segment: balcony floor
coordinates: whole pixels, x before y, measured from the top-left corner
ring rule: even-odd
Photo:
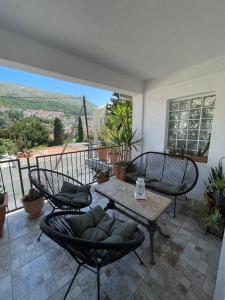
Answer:
[[[155,254],[156,264],[152,267],[149,262],[149,241],[147,233],[145,241],[138,251],[145,264],[141,266],[133,253],[113,264],[102,269],[101,280],[101,298],[107,300],[113,299],[117,300],[146,299],[156,300],[161,299],[192,299],[212,299],[218,266],[221,244],[221,240],[211,235],[205,235],[203,230],[199,224],[198,209],[193,207],[190,201],[178,200],[177,219],[172,218],[172,209],[161,216],[160,222],[164,230],[170,234],[170,241],[156,234]],[[68,254],[46,236],[42,236],[39,244],[36,239],[40,231],[39,226],[39,220],[33,221],[27,220],[24,210],[7,215],[4,237],[0,241],[0,299],[28,300],[63,299],[64,294],[75,271],[76,263]],[[67,299],[91,300],[96,298],[96,275],[85,269],[78,274],[77,279],[74,283]],[[97,203],[102,205],[106,204],[106,199],[94,193],[94,200],[93,207]],[[49,211],[49,207],[46,203],[45,212]]]

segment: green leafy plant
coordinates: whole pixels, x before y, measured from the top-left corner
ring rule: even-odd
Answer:
[[[219,220],[220,220],[221,216],[220,210],[217,208],[215,208],[214,211],[207,215],[208,216],[203,217],[203,222],[205,223],[206,227],[212,230],[216,230],[214,231],[218,232],[220,231],[218,224]]]
[[[108,170],[104,170],[96,168],[94,170],[95,173],[93,177],[94,182],[95,180],[108,179],[110,176],[110,171]]]
[[[12,141],[13,140],[7,139],[0,138],[0,155],[10,154],[14,154],[16,153],[18,148],[17,149],[17,145]]]
[[[64,141],[64,127],[62,121],[58,118],[56,117],[54,121],[54,145],[63,145]]]

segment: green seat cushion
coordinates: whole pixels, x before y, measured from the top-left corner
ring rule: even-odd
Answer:
[[[172,184],[164,182],[155,181],[145,185],[149,188],[163,193],[170,194],[177,194],[181,192],[184,187],[184,184]]]
[[[132,239],[132,237],[137,228],[137,223],[132,221],[128,222],[123,222],[114,219],[109,216],[100,206],[97,206],[88,212],[81,215],[77,215],[72,217],[67,220],[74,234],[78,237],[82,239],[94,241],[111,242],[109,243],[116,242],[121,242],[126,241]]]

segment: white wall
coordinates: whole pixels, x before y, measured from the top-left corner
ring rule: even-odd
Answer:
[[[144,100],[144,118],[143,123],[144,151],[155,150],[164,151],[166,142],[167,120],[167,101],[170,99],[203,93],[214,92],[216,93],[216,101],[210,147],[209,152],[208,164],[198,164],[200,173],[199,181],[195,189],[189,195],[195,198],[202,197],[205,188],[204,183],[204,179],[206,179],[211,165],[216,164],[221,157],[225,155],[225,61],[222,57],[219,64],[217,60],[194,66],[188,69],[173,75],[166,79],[145,83]]]

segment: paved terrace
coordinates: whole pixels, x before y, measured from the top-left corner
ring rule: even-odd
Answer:
[[[150,300],[169,299],[173,300],[180,299],[203,300],[212,299],[217,272],[221,245],[221,240],[211,235],[205,235],[203,230],[199,224],[199,209],[189,201],[178,201],[177,218],[172,218],[172,209],[161,216],[160,222],[163,227],[171,236],[170,241],[156,234],[155,254],[156,263],[153,267],[149,262],[149,242],[147,233],[145,241],[138,251],[145,264],[142,267],[133,253],[113,264],[102,269],[101,282],[101,293],[102,299],[109,300],[132,300],[152,299]],[[75,271],[76,263],[68,254],[44,235],[39,243],[36,239],[39,232],[39,220],[33,221],[26,220],[25,211],[21,210],[7,216],[4,236],[0,241],[0,300],[6,300],[51,299],[58,300],[62,299]],[[88,270],[82,269],[77,277],[67,299],[91,300],[96,298],[96,275]],[[106,199],[94,193],[93,207],[96,203],[106,205]],[[49,206],[45,204],[45,213],[49,212]]]

